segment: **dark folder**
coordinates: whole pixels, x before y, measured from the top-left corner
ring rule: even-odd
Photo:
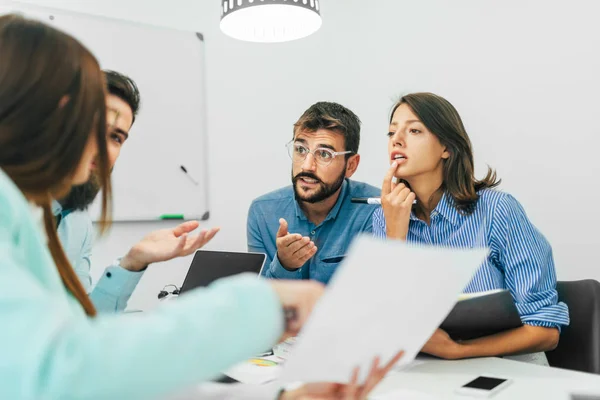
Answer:
[[[489,293],[483,293],[467,299],[459,300],[441,325],[440,327],[448,333],[453,340],[467,340],[490,335],[499,332],[520,327],[522,323],[511,294],[508,290],[502,290]]]

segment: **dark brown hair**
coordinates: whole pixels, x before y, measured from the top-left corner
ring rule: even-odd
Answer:
[[[100,182],[103,188],[101,232],[108,227],[111,193],[106,138],[105,82],[97,61],[89,51],[72,37],[42,23],[13,15],[0,16],[0,75],[0,166],[30,201],[34,202],[43,209],[45,228],[48,239],[48,247],[65,286],[80,303],[89,316],[95,315],[94,307],[68,260],[60,244],[56,231],[56,224],[51,209],[51,200],[65,196],[71,188],[73,175],[78,166],[90,135],[94,135],[98,148],[97,165]]]
[[[479,197],[478,192],[483,189],[497,187],[501,181],[497,179],[495,171],[488,167],[488,172],[485,178],[481,180],[475,179],[472,145],[459,114],[452,104],[443,98],[431,93],[414,93],[403,96],[393,107],[390,118],[390,123],[392,122],[393,114],[400,105],[407,104],[413,112],[432,134],[436,136],[442,145],[446,147],[451,156],[443,162],[443,182],[440,190],[446,191],[452,199],[457,210],[465,214],[472,213]]]
[[[314,132],[320,129],[325,129],[334,131],[344,136],[345,142],[345,150],[353,152],[346,155],[346,159],[353,155],[358,153],[360,138],[360,128],[361,122],[357,115],[345,107],[337,103],[329,102],[319,102],[314,104],[302,114],[298,121],[294,125],[294,136],[300,131]]]
[[[134,123],[140,108],[141,98],[139,90],[134,80],[128,76],[112,70],[105,70],[104,72],[106,80],[108,93],[116,96],[128,104],[131,109],[133,118],[132,121],[132,125]]]

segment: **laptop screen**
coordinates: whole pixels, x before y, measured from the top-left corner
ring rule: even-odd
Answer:
[[[181,293],[188,291],[194,288],[207,286],[216,280],[222,278],[246,272],[250,272],[258,275],[262,268],[266,258],[265,254],[259,253],[245,253],[214,251],[198,250],[195,254],[184,282],[181,288]]]

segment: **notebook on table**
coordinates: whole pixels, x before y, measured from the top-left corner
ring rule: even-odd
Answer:
[[[440,327],[448,333],[453,340],[468,340],[493,334],[522,326],[522,322],[512,296],[508,290],[494,290],[490,291],[460,295],[456,304],[444,321]]]

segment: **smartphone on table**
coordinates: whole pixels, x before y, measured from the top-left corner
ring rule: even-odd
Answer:
[[[505,379],[497,377],[487,376],[479,376],[457,389],[455,393],[462,395],[482,398],[491,397],[509,385],[512,381],[509,379]]]

